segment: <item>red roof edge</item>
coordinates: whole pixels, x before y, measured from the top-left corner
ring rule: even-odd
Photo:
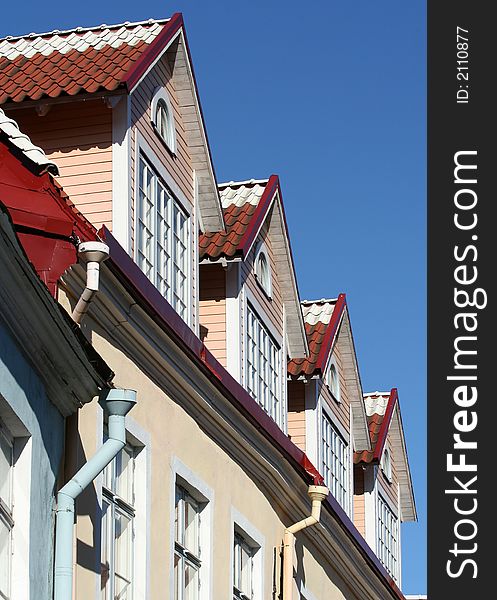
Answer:
[[[129,93],[145,73],[149,67],[157,58],[170,41],[183,25],[183,17],[181,13],[174,13],[168,22],[164,26],[162,30],[143,53],[126,74],[122,80]]]
[[[397,388],[392,388],[390,394],[385,413],[379,432],[377,441],[373,455],[373,461],[380,461],[386,439],[394,408],[398,400],[398,393]]]
[[[335,305],[331,319],[326,331],[315,366],[315,370],[319,370],[323,372],[326,366],[330,350],[338,330],[342,315],[347,305],[346,300],[346,295],[342,292],[338,297],[337,301]]]
[[[273,174],[270,177],[266,185],[263,193],[260,199],[256,209],[244,234],[238,245],[238,251],[241,251],[243,257],[245,258],[252,245],[253,242],[258,233],[266,215],[275,193],[279,187],[279,180],[278,176]]]

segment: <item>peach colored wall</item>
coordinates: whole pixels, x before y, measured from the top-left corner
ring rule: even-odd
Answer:
[[[353,520],[354,524],[363,537],[365,537],[365,507],[364,484],[364,472],[361,467],[354,466],[354,485],[353,508]]]
[[[59,167],[60,175],[58,179],[71,200],[86,217],[98,228],[103,224],[112,229],[112,112],[101,99],[82,101],[75,101],[53,105],[45,116],[39,117],[33,107],[12,111],[11,115],[18,123],[21,130],[28,134],[34,144],[40,146],[51,160]]]
[[[386,446],[389,450],[391,459],[392,471],[392,480],[390,483],[385,476],[381,468],[378,469],[378,480],[381,491],[391,500],[394,506],[398,507],[398,479],[397,470],[394,452],[390,432],[387,436]]]
[[[305,452],[306,450],[306,433],[305,410],[305,388],[303,382],[297,381],[288,381],[288,435],[295,444]]]
[[[199,319],[200,325],[206,327],[208,331],[204,341],[207,347],[224,367],[226,367],[226,272],[221,265],[205,265],[200,267],[199,272],[200,289],[199,304]]]

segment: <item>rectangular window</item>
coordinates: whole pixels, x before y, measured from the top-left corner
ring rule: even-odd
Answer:
[[[12,485],[13,469],[13,439],[0,420],[0,599],[7,600],[10,598],[11,563],[12,555],[12,529],[14,524],[13,519]]]
[[[333,425],[331,420],[323,409],[322,414],[321,432],[322,438],[322,471],[326,486],[348,515],[350,511],[349,484],[349,450],[347,444]]]
[[[189,224],[188,217],[173,197],[165,185],[142,155],[139,159],[139,175],[136,244],[136,260],[141,269],[184,320],[188,322],[189,270]]]
[[[378,512],[377,535],[377,554],[379,559],[392,577],[396,580],[398,579],[398,520],[384,499],[378,494]]]
[[[256,550],[247,542],[241,534],[235,532],[234,539],[233,572],[233,594],[234,600],[250,600],[254,597],[253,592],[253,558]]]
[[[280,354],[280,349],[273,340],[269,333],[250,306],[247,306],[247,313],[246,374],[247,390],[269,415],[282,427],[283,423],[283,418],[280,398],[281,394],[280,383],[280,367],[281,363]]]
[[[198,600],[200,587],[201,552],[200,543],[200,508],[198,503],[182,486],[176,486],[175,513],[175,540],[174,563],[174,600]]]
[[[127,445],[104,470],[102,510],[102,555],[101,578],[102,600],[132,600],[133,594],[133,550],[135,509],[134,504],[134,473],[135,451],[131,446]]]

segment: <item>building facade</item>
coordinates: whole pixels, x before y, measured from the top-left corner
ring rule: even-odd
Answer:
[[[169,19],[11,38],[0,41],[0,102],[13,137],[27,134],[47,164],[57,165],[58,173],[36,173],[22,184],[26,190],[50,189],[50,202],[39,203],[29,192],[12,197],[7,207],[21,245],[51,294],[68,316],[85,299],[78,335],[112,368],[114,386],[137,391],[138,404],[126,418],[126,445],[76,501],[73,598],[170,598],[176,600],[303,598],[310,600],[401,598],[400,523],[416,517],[396,389],[388,394],[363,394],[345,297],[301,304],[278,176],[217,184],[183,21],[178,13]],[[103,446],[109,431],[106,416],[98,403],[85,401],[77,411],[63,414],[58,425],[65,430],[64,473],[57,481],[57,489]],[[296,533],[289,558],[281,549],[286,530],[309,515],[311,486],[328,487],[318,523]],[[90,265],[78,251],[82,242],[104,242],[110,255],[99,267],[98,290],[88,288]],[[11,140],[4,150],[10,161],[29,160]],[[290,559],[290,582],[284,583]]]

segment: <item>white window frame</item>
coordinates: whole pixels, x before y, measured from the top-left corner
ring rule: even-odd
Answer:
[[[350,437],[339,425],[331,410],[322,398],[320,402],[319,419],[319,455],[321,471],[325,479],[325,484],[348,516],[351,516],[352,507],[351,458]],[[340,459],[333,451],[333,441],[339,444],[342,444],[345,450],[345,462],[342,464],[345,469],[345,475],[343,479],[338,478],[334,474],[332,466],[327,464],[324,446],[324,433],[323,428],[325,419],[329,423],[331,432],[330,445],[330,450],[335,456],[339,463]],[[337,485],[342,490],[341,494],[337,495]]]
[[[245,597],[235,592],[235,578],[234,574],[235,558],[235,536],[239,535],[252,550],[252,596],[244,596],[250,600],[264,600],[264,558],[265,538],[255,526],[241,513],[233,507],[231,509],[231,528],[230,595],[234,600],[238,600]]]
[[[284,430],[285,424],[284,413],[286,409],[282,389],[282,345],[277,341],[269,328],[261,317],[257,309],[249,299],[246,304],[245,336],[245,366],[244,370],[245,376],[245,386],[248,392],[273,420]],[[265,398],[260,397],[260,384],[264,384]],[[254,323],[257,327],[257,342],[252,334],[254,330]],[[262,335],[265,348],[261,350],[260,345],[261,334]],[[264,369],[264,373],[261,379],[261,361]],[[271,372],[276,377],[276,381],[270,378]],[[250,373],[251,367],[254,371],[253,379]],[[269,353],[270,343],[274,352]],[[257,394],[254,388],[257,387]]]
[[[399,519],[392,507],[391,504],[379,490],[377,496],[376,542],[376,553],[378,558],[388,572],[396,582],[400,582],[400,526]]]
[[[168,290],[157,288],[173,307],[178,312],[174,299],[172,281],[175,263],[173,257],[175,249],[173,242],[173,237],[177,237],[172,227],[173,215],[180,213],[184,218],[186,240],[184,240],[186,265],[184,287],[184,297],[181,301],[184,305],[184,316],[179,313],[187,323],[191,324],[191,298],[192,294],[191,285],[192,260],[191,243],[191,211],[185,209],[185,204],[180,201],[168,184],[168,178],[163,177],[162,169],[157,169],[157,161],[152,160],[146,150],[139,147],[136,155],[135,190],[135,220],[134,253],[135,260],[142,270],[156,287],[160,285],[159,278],[168,286]],[[151,222],[144,224],[150,232],[152,249],[149,256],[140,246],[141,199],[140,195],[141,181],[141,160],[155,179],[150,200],[152,215]],[[159,248],[157,191],[160,185],[164,194],[168,196],[167,215],[163,215],[163,222],[169,229],[169,240],[168,248],[161,247],[162,251],[168,255],[169,265],[166,272],[160,272],[158,268],[158,260]],[[140,257],[142,253],[151,266],[149,273],[144,269]]]
[[[6,565],[0,565],[0,568],[5,568],[6,573],[5,590],[0,589],[0,599],[7,600],[13,598],[12,593],[13,551],[13,545],[14,513],[13,509],[14,501],[14,445],[15,439],[0,418],[0,435],[2,444],[9,449],[10,456],[8,472],[8,483],[7,498],[0,497],[0,520],[7,533],[7,544]]]
[[[155,89],[151,104],[151,121],[154,131],[172,154],[176,155],[176,130],[172,105],[168,93],[164,87],[160,87]],[[168,113],[167,136],[165,137],[161,134],[160,126],[157,122],[157,110],[162,103]]]
[[[340,374],[338,366],[336,359],[332,356],[329,361],[328,365],[326,369],[326,375],[325,379],[326,385],[332,397],[337,403],[341,403],[341,393],[340,378]],[[333,370],[336,374],[336,390],[334,387],[332,380],[332,376]]]
[[[170,483],[170,503],[171,509],[169,513],[173,516],[170,520],[170,546],[172,550],[170,554],[170,573],[174,573],[175,525],[174,517],[177,485],[185,489],[201,506],[201,519],[199,531],[201,556],[200,586],[198,600],[210,600],[213,592],[212,566],[213,554],[213,527],[214,491],[192,470],[178,458],[173,455],[170,465],[172,475]],[[170,598],[174,599],[174,577],[170,577]]]
[[[106,539],[108,544],[107,549],[109,556],[108,590],[102,589],[102,598],[110,600],[116,597],[115,584],[116,574],[116,532],[115,527],[116,515],[120,515],[130,521],[128,565],[130,578],[129,592],[126,596],[127,600],[131,600],[135,596],[136,580],[135,560],[136,550],[135,545],[136,513],[135,480],[136,458],[140,449],[128,443],[105,469],[103,473],[102,498],[102,517],[101,554],[103,554]],[[115,467],[122,453],[127,453],[130,457],[131,464],[129,468],[128,477],[130,477],[131,490],[127,490],[132,494],[126,498],[119,494],[119,490],[115,489],[116,481]],[[108,506],[108,523],[104,521],[103,508],[104,501]]]
[[[181,482],[177,482],[175,492],[175,532],[177,528],[181,536],[175,535],[174,557],[178,562],[178,574],[181,574],[182,583],[178,587],[178,594],[175,593],[174,600],[184,600],[186,597],[186,590],[183,586],[187,568],[193,569],[196,574],[197,584],[196,596],[195,600],[199,598],[201,584],[202,548],[200,533],[201,529],[201,503],[195,499]],[[185,505],[191,506],[194,512],[194,546],[187,545],[185,538],[186,536],[186,531],[184,527],[185,519]],[[177,575],[172,575],[176,579]]]
[[[258,284],[266,296],[271,300],[272,294],[272,279],[271,266],[266,244],[264,242],[260,242],[255,253],[254,272],[255,277]],[[261,273],[260,262],[261,258],[265,259],[267,270],[267,280],[264,281],[263,273]]]
[[[389,448],[385,446],[382,456],[380,464],[382,472],[389,483],[392,483],[392,467],[391,454]]]

